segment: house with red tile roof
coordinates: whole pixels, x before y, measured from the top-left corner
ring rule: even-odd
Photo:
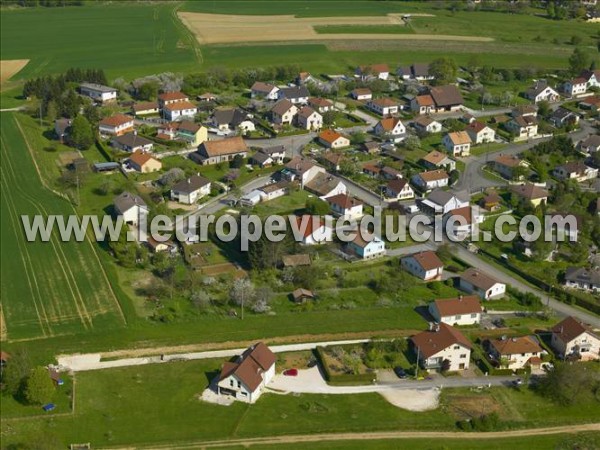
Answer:
[[[411,338],[412,346],[421,367],[428,370],[449,371],[455,371],[464,370],[469,368],[470,355],[472,346],[468,339],[457,329],[444,323],[432,325],[430,330],[419,333]]]
[[[436,322],[451,325],[470,325],[479,324],[481,320],[482,308],[478,297],[474,295],[468,296],[464,296],[460,295],[458,298],[438,299],[430,303],[428,308],[430,313]]]
[[[346,147],[350,145],[350,140],[346,137],[339,133],[335,131],[330,129],[326,129],[319,133],[318,138],[319,142],[323,145],[328,148],[341,148]]]
[[[569,316],[552,328],[552,332],[551,345],[561,358],[567,358],[571,357],[585,361],[600,359],[600,338],[597,334],[593,332],[590,326],[571,316]]]
[[[440,280],[443,272],[443,263],[434,251],[424,251],[410,255],[409,255],[401,259],[401,267],[417,277],[425,281]]]
[[[101,136],[119,136],[134,130],[134,119],[130,116],[122,114],[115,114],[117,115],[110,116],[103,119],[99,122],[99,132]]]

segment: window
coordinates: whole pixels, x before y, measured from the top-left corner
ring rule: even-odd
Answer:
[[[474,312],[472,315],[471,313],[471,318],[476,318],[477,316],[476,312],[475,314]]]
[[[460,357],[460,359],[464,359],[468,356],[465,354],[461,354]]]
[[[241,389],[241,383],[239,380],[237,384],[239,389],[240,387]]]
[[[456,320],[460,320],[461,319],[461,315],[456,315],[455,318]]]
[[[458,345],[454,345],[453,348],[455,350],[457,350],[461,347]]]
[[[234,380],[232,379],[230,379],[230,386],[233,387],[234,385]]]

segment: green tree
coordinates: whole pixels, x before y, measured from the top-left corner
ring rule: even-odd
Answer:
[[[2,370],[2,383],[9,394],[13,395],[17,395],[22,386],[25,379],[31,370],[31,364],[28,353],[22,346],[12,351],[10,359]]]
[[[335,123],[337,112],[332,110],[330,110],[323,113],[323,123],[326,127],[330,126]]]
[[[52,100],[51,100],[47,103],[46,108],[46,118],[49,122],[53,122],[57,119],[58,115],[58,110],[56,102]]]
[[[413,151],[421,149],[421,142],[419,138],[415,135],[410,135],[405,139],[404,143],[405,147],[409,150]]]
[[[550,107],[550,105],[548,101],[543,100],[538,103],[538,115],[542,116],[543,117],[547,117],[552,111]]]
[[[31,371],[25,382],[25,397],[29,404],[42,404],[51,400],[55,390],[53,382],[49,375],[47,368],[39,366],[31,370]]]
[[[584,401],[593,398],[594,393],[600,386],[600,378],[597,373],[592,368],[582,364],[574,364],[557,362],[554,369],[547,374],[547,376],[541,379],[538,388],[540,393],[544,396],[562,405],[570,405]]]
[[[434,60],[430,64],[429,71],[431,75],[435,77],[435,84],[440,85],[446,84],[450,83],[455,82],[457,73],[457,67],[455,62],[451,59],[446,57],[442,57]]]
[[[148,101],[153,99],[157,97],[159,88],[157,81],[151,81],[142,84],[137,90],[136,93],[138,99]]]
[[[328,214],[330,210],[328,203],[316,197],[311,197],[307,199],[305,206],[306,212],[311,215],[316,215],[323,216]]]
[[[590,64],[590,58],[588,54],[583,50],[577,46],[569,58],[569,65],[570,69],[573,74],[578,74],[587,68]]]
[[[82,115],[78,115],[73,121],[71,127],[70,140],[74,146],[80,149],[86,149],[90,147],[94,141],[94,136],[90,122]]]

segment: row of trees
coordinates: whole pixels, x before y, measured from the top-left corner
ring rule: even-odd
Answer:
[[[2,380],[3,394],[12,396],[18,401],[25,404],[39,405],[51,401],[55,390],[54,383],[50,377],[48,371],[45,367],[38,366],[36,367],[32,366],[28,353],[22,348],[18,348],[12,354],[10,359],[2,370]]]
[[[37,7],[40,6],[45,7],[54,7],[77,6],[84,6],[84,0],[0,0],[0,5],[3,6]]]

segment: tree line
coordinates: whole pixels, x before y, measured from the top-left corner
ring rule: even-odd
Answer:
[[[55,7],[78,6],[84,6],[84,0],[0,0],[0,6],[9,6],[32,7]]]

